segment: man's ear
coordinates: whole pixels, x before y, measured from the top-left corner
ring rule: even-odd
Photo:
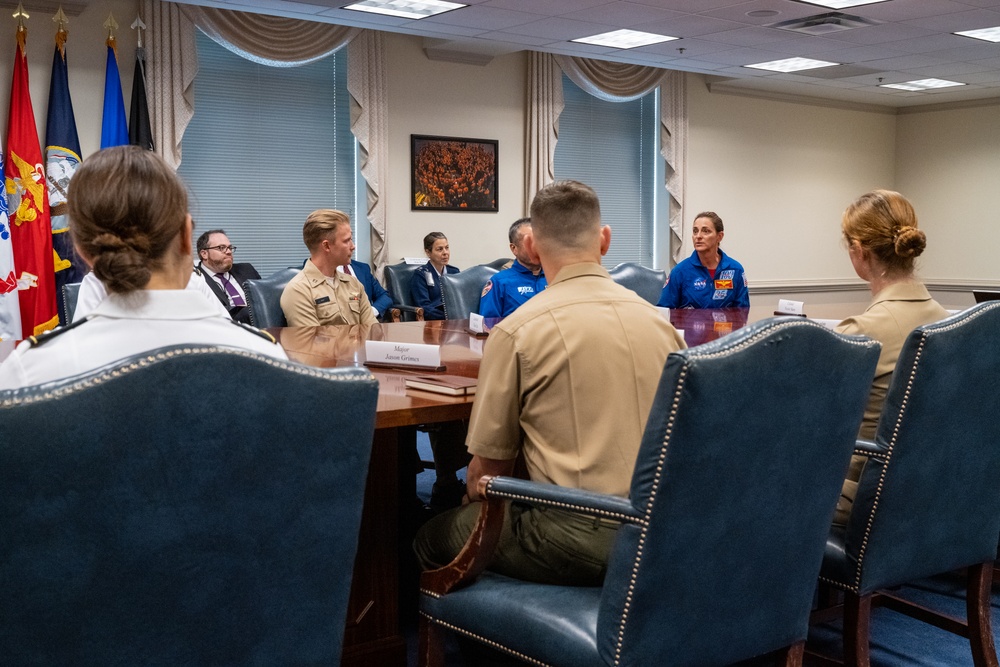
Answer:
[[[610,247],[611,239],[611,227],[605,224],[601,229],[601,244],[600,251],[602,256],[606,255]]]
[[[523,247],[528,259],[531,264],[539,265],[541,264],[541,260],[537,250],[536,240],[533,234],[527,234],[523,240]]]

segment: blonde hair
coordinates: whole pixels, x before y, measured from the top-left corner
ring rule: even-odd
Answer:
[[[94,273],[112,293],[127,293],[142,289],[147,285],[153,272],[164,267],[167,253],[184,226],[188,212],[188,198],[184,184],[171,168],[156,154],[136,146],[118,146],[99,151],[83,161],[70,183],[67,195],[70,233],[75,244],[91,262]]]
[[[891,273],[908,274],[913,272],[915,258],[922,254],[926,246],[926,235],[918,226],[917,216],[911,203],[898,192],[880,189],[864,194],[851,204],[843,214],[842,229],[849,244],[854,239]]]
[[[332,233],[342,225],[350,225],[350,219],[346,214],[338,210],[330,209],[320,209],[310,213],[305,222],[303,229],[303,240],[308,250],[312,252]]]

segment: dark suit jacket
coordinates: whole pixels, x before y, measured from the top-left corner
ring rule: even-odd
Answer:
[[[375,277],[368,264],[352,260],[351,263],[351,269],[355,276],[362,284],[373,308],[378,311],[380,319],[384,316],[392,304],[392,298]]]
[[[247,306],[230,307],[228,295],[215,278],[214,273],[203,267],[200,261],[196,267],[196,271],[204,278],[209,286],[229,312],[231,317],[236,321],[250,324],[249,312]],[[249,263],[234,263],[229,272],[232,278],[242,286],[247,279],[260,279],[261,277],[254,267]]]

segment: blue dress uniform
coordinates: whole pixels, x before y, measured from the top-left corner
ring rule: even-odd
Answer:
[[[479,314],[487,318],[500,318],[505,317],[536,294],[544,290],[547,284],[543,270],[536,277],[531,271],[515,260],[511,267],[495,274],[484,286],[480,301]]]
[[[416,306],[424,308],[424,320],[445,320],[441,291],[440,276],[429,260],[425,265],[413,272],[411,280],[411,294]],[[458,273],[459,269],[446,264],[445,271],[450,274]]]
[[[708,270],[700,261],[697,251],[673,268],[663,289],[657,306],[669,308],[716,308],[739,307],[746,308],[750,307],[746,275],[742,265],[719,250],[720,261],[715,271],[714,280],[710,275]]]

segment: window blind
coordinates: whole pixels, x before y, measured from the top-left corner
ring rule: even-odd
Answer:
[[[594,188],[600,198],[603,223],[612,228],[611,248],[602,263],[607,269],[623,262],[635,262],[648,267],[653,267],[653,238],[656,177],[656,160],[660,159],[656,91],[652,92],[635,101],[618,103],[601,100],[585,92],[564,75],[563,84],[565,107],[559,119],[559,136],[555,151],[554,172],[556,178],[578,180]]]
[[[239,57],[198,32],[199,70],[194,84],[195,114],[185,133],[182,145],[182,162],[178,170],[190,189],[192,215],[196,221],[195,237],[212,228],[224,228],[233,244],[238,246],[235,262],[251,262],[263,277],[288,266],[299,266],[308,254],[302,240],[302,226],[308,213],[319,208],[337,208],[355,220],[355,140],[351,133],[346,49],[306,66],[285,68],[267,67]]]

